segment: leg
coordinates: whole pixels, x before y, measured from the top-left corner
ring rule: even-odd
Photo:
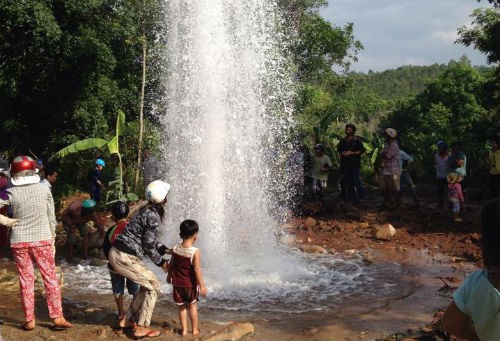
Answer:
[[[191,322],[192,328],[192,333],[196,335],[200,333],[200,331],[198,327],[198,318],[197,305],[195,301],[194,303],[190,304],[189,307],[189,314]]]
[[[34,257],[41,274],[44,284],[48,308],[50,317],[53,321],[55,326],[60,326],[66,329],[71,327],[70,323],[66,321],[63,315],[62,303],[62,299],[57,277],[52,247],[53,246],[49,245],[48,246],[34,247],[33,252]]]
[[[354,181],[354,185],[356,189],[359,199],[364,199],[365,197],[365,193],[364,189],[360,176],[360,170],[359,168],[355,168],[353,171]]]
[[[184,305],[179,306],[179,318],[181,326],[181,335],[183,336],[187,335],[188,331],[187,324],[187,317],[188,319],[186,304],[182,304]]]
[[[22,305],[24,312],[26,322],[31,323],[30,326],[34,327],[35,316],[34,305],[34,271],[33,264],[29,248],[12,248],[13,254],[16,267],[19,274],[19,282],[21,294]]]
[[[84,248],[83,254],[84,258],[88,258],[88,254],[89,240],[89,234],[87,233],[86,232],[83,236],[83,250]]]
[[[127,319],[133,319],[138,325],[135,336],[143,336],[150,331],[148,328],[159,292],[160,288],[160,283],[154,274],[137,257],[124,253],[112,248],[109,254],[109,260],[113,268],[121,275],[139,284],[140,288],[138,292],[134,297],[127,312]]]

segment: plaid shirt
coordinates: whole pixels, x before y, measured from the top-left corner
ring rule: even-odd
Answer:
[[[398,143],[395,140],[391,142],[386,142],[383,150],[381,154],[383,163],[382,175],[389,175],[400,174],[401,172],[400,164],[399,147]]]
[[[27,185],[10,187],[8,200],[0,199],[0,207],[5,206],[11,206],[13,211],[13,218],[19,219],[18,224],[11,230],[10,241],[13,247],[18,243],[33,243],[43,241],[50,241],[55,238],[56,221],[52,193],[46,185],[39,183]]]

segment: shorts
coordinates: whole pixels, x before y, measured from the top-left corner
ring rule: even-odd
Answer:
[[[110,271],[110,274],[112,286],[112,290],[115,295],[122,294],[124,294],[125,286],[125,282],[127,288],[128,294],[133,295],[137,293],[139,289],[139,285],[135,282],[117,273],[113,272]]]
[[[379,190],[384,191],[394,191],[399,192],[400,190],[400,174],[394,174],[392,175],[381,175],[379,182]]]
[[[199,295],[199,287],[180,287],[174,286],[173,289],[173,295],[174,303],[178,305],[190,304],[194,304],[198,301]]]
[[[75,244],[77,241],[74,234],[73,228],[74,227],[66,224],[63,224],[64,229],[66,232],[67,237],[66,242],[68,244]],[[78,228],[81,237],[82,236],[88,234],[88,229],[86,224],[75,224],[77,225],[73,225]]]
[[[327,180],[323,180],[314,178],[313,181],[313,192],[316,193],[324,191],[327,189]]]

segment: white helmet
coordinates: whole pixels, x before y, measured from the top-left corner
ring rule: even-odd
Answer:
[[[163,181],[159,180],[156,180],[147,185],[145,193],[147,199],[153,203],[157,204],[163,202],[167,195],[170,189],[170,185],[167,183]]]

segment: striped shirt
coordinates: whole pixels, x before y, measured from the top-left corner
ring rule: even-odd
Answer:
[[[11,206],[14,219],[19,219],[18,224],[11,230],[10,237],[11,247],[18,247],[27,243],[34,243],[42,241],[49,241],[55,238],[56,220],[55,215],[53,198],[50,190],[46,185],[39,183],[28,185],[9,187],[9,196],[7,200],[0,199],[0,208],[4,206]]]

